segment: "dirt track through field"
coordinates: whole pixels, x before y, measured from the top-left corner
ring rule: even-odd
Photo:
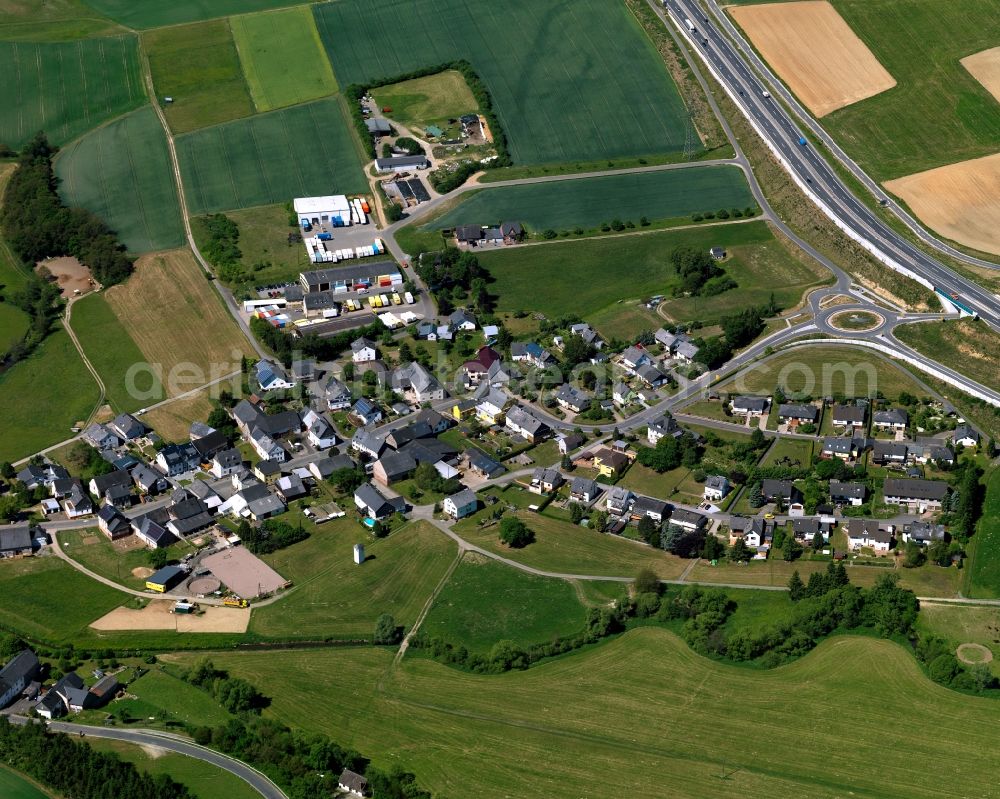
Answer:
[[[1000,255],[1000,153],[986,157],[957,163],[886,182],[885,188],[902,199],[919,219],[940,235],[983,252]]]
[[[794,2],[732,7],[728,10],[769,64],[808,108],[817,116],[824,116],[838,109],[880,93],[895,86],[896,82],[829,3],[824,0],[803,0]]]
[[[124,607],[116,608],[90,624],[93,629],[102,631],[175,630],[180,633],[242,633],[246,631],[250,617],[250,609],[215,607],[203,607],[198,614],[176,614],[171,612],[174,602],[166,600],[154,600],[141,610]]]
[[[1000,103],[1000,47],[995,47],[966,57],[961,59],[960,62],[976,80],[980,82],[986,90],[990,92],[996,100]]]

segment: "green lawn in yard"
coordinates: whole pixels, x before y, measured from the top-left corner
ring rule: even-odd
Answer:
[[[742,210],[753,202],[745,177],[739,169],[727,166],[695,166],[683,169],[564,180],[516,186],[503,186],[482,189],[470,195],[451,210],[421,227],[438,230],[464,224],[493,224],[505,221],[519,221],[535,234],[550,228],[557,230],[592,229],[612,220],[631,221],[637,225],[643,215],[652,222],[689,216],[693,213],[736,208]]]
[[[484,654],[499,640],[511,640],[522,647],[549,642],[557,638],[571,636],[583,630],[587,612],[581,604],[572,585],[563,580],[535,576],[472,553],[465,556],[436,599],[421,629],[423,633]]]
[[[66,554],[74,560],[95,573],[133,589],[145,589],[145,578],[135,577],[132,573],[132,569],[149,567],[149,550],[144,546],[125,549],[120,545],[116,546],[105,535],[95,528],[83,530],[67,530],[58,533],[59,540]],[[176,559],[193,550],[188,543],[177,543],[165,549],[169,558]]]
[[[103,122],[138,107],[146,102],[139,65],[138,40],[134,34],[69,42],[21,42],[0,41],[0,94],[0,141],[18,150],[39,130],[45,131],[51,143],[62,145]],[[0,12],[11,4],[7,2],[0,6]]]
[[[795,468],[807,468],[812,462],[813,441],[783,437],[776,440],[767,452],[761,463],[762,466],[789,466]]]
[[[146,363],[146,359],[106,301],[102,294],[95,293],[75,302],[72,308],[71,325],[91,363],[101,376],[106,388],[108,401],[117,412],[138,411],[148,400],[131,396],[129,370],[136,364]],[[136,388],[144,392],[150,390],[148,373],[144,369],[141,379],[136,377]],[[160,393],[159,387],[154,387],[153,392]]]
[[[91,579],[54,556],[0,562],[0,624],[17,632],[52,643],[67,643],[75,639],[90,623],[119,605],[126,599],[126,595]]]
[[[683,571],[687,562],[665,552],[611,535],[595,532],[563,520],[527,511],[519,511],[518,515],[535,534],[535,542],[521,549],[511,549],[500,543],[498,525],[482,528],[478,526],[478,521],[492,514],[494,508],[487,508],[458,523],[455,529],[463,538],[490,551],[498,553],[509,559],[543,570],[562,573],[632,577],[642,569],[649,568],[665,579],[677,578]]]
[[[158,100],[163,106],[173,133],[183,133],[214,124],[252,115],[254,109],[228,19],[159,29],[142,35],[144,43]],[[166,104],[165,97],[172,97],[172,102]]]
[[[87,419],[99,397],[98,388],[65,331],[57,330],[51,334],[27,360],[18,363],[0,376],[0,403],[4,409],[4,435],[0,437],[0,460],[16,460],[74,435],[70,428],[76,423]]]
[[[447,126],[448,121],[479,110],[478,105],[463,75],[455,69],[375,88],[372,92],[376,105],[380,108],[388,107],[392,109],[387,116],[421,136],[426,126],[436,124],[443,128]]]
[[[699,146],[683,103],[656,50],[623,4],[586,0],[569,4],[536,3],[531,0],[509,0],[501,7],[483,0],[416,0],[402,4],[389,0],[345,0],[314,5],[317,23],[340,86],[401,76],[409,71],[466,58],[490,91],[496,114],[507,135],[512,158],[517,165],[684,152],[689,143]]]
[[[894,642],[859,636],[833,636],[800,660],[772,671],[744,668],[700,658],[670,631],[642,627],[613,640],[525,671],[492,676],[463,673],[425,658],[408,658],[394,668],[392,650],[364,649],[218,653],[216,664],[256,683],[285,685],[265,714],[300,729],[320,731],[371,756],[376,766],[400,765],[416,773],[421,786],[440,796],[516,796],[522,799],[568,799],[594,792],[594,773],[615,774],[615,796],[663,797],[666,782],[671,796],[759,799],[793,795],[827,799],[851,794],[899,799],[936,799],[943,794],[988,796],[1000,759],[993,742],[1000,733],[1000,719],[991,700],[951,692],[929,681],[908,650]],[[757,739],[766,730],[766,743],[749,752],[724,751],[726,742]],[[849,768],[830,752],[851,751]],[[927,736],[927,719],[934,719],[934,735]],[[937,766],[943,760],[953,767],[945,771]]]
[[[116,754],[122,760],[135,764],[138,769],[153,776],[165,775],[187,787],[195,799],[259,799],[260,794],[244,780],[213,764],[188,756],[151,747],[142,747],[111,739],[101,739],[89,737],[88,744],[97,750]]]
[[[337,85],[317,30],[311,10],[307,5],[285,10],[237,16],[229,19],[244,74],[257,111],[266,111],[330,95],[337,91]]]
[[[410,626],[456,555],[455,546],[444,534],[421,522],[410,524],[384,539],[373,540],[352,514],[348,517],[318,526],[303,522],[312,534],[307,540],[262,558],[295,585],[290,594],[279,602],[253,611],[249,632],[269,637],[368,638],[372,634],[378,615],[391,613],[398,624]],[[354,563],[352,549],[355,543],[364,543],[367,561],[359,566]],[[295,512],[287,516],[292,523],[298,524]]]
[[[363,192],[369,187],[362,172],[360,156],[340,103],[334,98],[279,110],[189,133],[177,138],[176,142],[190,213],[197,214],[285,202],[297,196]]]
[[[55,170],[60,182],[60,193],[68,204],[85,208],[98,215],[113,229],[131,252],[140,253],[182,246],[185,241],[177,191],[164,132],[153,107],[147,106],[93,131],[75,141],[60,153],[55,162]]]

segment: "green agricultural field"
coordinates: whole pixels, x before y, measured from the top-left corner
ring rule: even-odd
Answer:
[[[70,323],[91,363],[100,375],[105,386],[108,402],[116,412],[126,412],[138,410],[148,401],[148,394],[137,399],[129,394],[129,370],[133,365],[147,362],[142,352],[114,313],[102,294],[92,294],[74,303]],[[135,386],[143,392],[152,391],[158,395],[162,394],[162,387],[149,387],[149,374],[145,370]]]
[[[967,596],[978,598],[1000,598],[1000,469],[994,469],[988,480],[983,512],[977,531],[970,545],[972,552],[968,567],[967,586],[965,592]]]
[[[525,565],[552,572],[631,578],[643,568],[653,569],[662,579],[678,578],[687,564],[681,559],[662,551],[611,535],[595,532],[563,520],[522,510],[517,514],[535,534],[535,542],[521,549],[511,549],[500,543],[498,526],[479,527],[478,522],[490,514],[493,509],[485,509],[458,523],[455,529],[463,538],[483,548]]]
[[[499,296],[499,310],[504,311],[529,310],[552,316],[576,314],[585,318],[620,301],[669,293],[675,282],[675,270],[668,257],[672,250],[680,245],[706,250],[715,244],[731,249],[738,245],[757,246],[775,241],[764,222],[746,223],[617,237],[599,238],[481,252],[477,254],[482,265],[490,271],[494,279],[489,291]],[[747,292],[754,289],[764,302],[775,285],[761,286],[746,281],[734,292],[742,302],[747,302]],[[729,273],[740,283],[742,261],[734,256],[729,262]],[[701,300],[702,314],[722,300],[729,302],[725,294]]]
[[[961,371],[965,376],[996,390],[1000,390],[1000,335],[980,321],[963,320],[904,325],[894,331],[894,335],[901,341],[940,363],[951,365],[961,365]]]
[[[4,766],[0,768],[0,794],[6,799],[49,799],[52,795],[44,791],[26,777]]]
[[[168,3],[161,0],[86,0],[89,6],[122,24],[135,29],[146,29],[216,18],[231,15],[284,7],[300,4],[304,0],[180,0]]]
[[[61,179],[60,192],[69,204],[86,208],[99,216],[113,228],[130,251],[140,253],[177,247],[185,242],[177,192],[165,136],[154,109],[147,107],[122,117],[76,140],[59,154],[55,163],[56,174]]]
[[[846,347],[809,346],[796,348],[760,362],[736,378],[720,386],[718,390],[743,394],[770,394],[779,382],[788,394],[800,393],[817,397],[836,396],[871,396],[878,390],[887,398],[894,399],[903,391],[922,397],[926,393],[909,374],[874,354],[861,349]]]
[[[219,653],[215,663],[259,684],[284,684],[266,713],[301,729],[321,731],[372,756],[377,766],[398,763],[416,773],[422,786],[439,796],[511,795],[528,799],[552,799],[593,794],[595,773],[615,773],[615,796],[662,796],[666,784],[671,797],[762,799],[778,796],[842,797],[847,795],[910,799],[989,794],[1000,757],[992,743],[1000,731],[1000,722],[993,700],[961,695],[931,683],[907,650],[894,643],[867,637],[834,637],[797,662],[769,672],[713,662],[693,653],[681,639],[661,629],[643,628],[585,651],[521,672],[490,676],[462,673],[424,658],[407,659],[393,670],[391,651],[365,650]],[[760,742],[746,750],[725,745],[743,740]],[[926,736],[927,718],[934,718],[935,735]],[[850,764],[830,753],[850,750]]]
[[[276,603],[253,611],[249,632],[269,637],[368,638],[380,613],[390,613],[402,625],[411,625],[456,555],[455,546],[443,534],[424,523],[410,524],[386,538],[372,541],[363,528],[352,519],[332,521],[318,527],[304,521],[311,534],[309,539],[264,557],[269,564],[295,585],[287,597]],[[369,560],[360,566],[353,564],[352,548],[355,543],[364,543]],[[296,525],[302,517],[290,513],[288,521]]]
[[[153,776],[165,775],[186,786],[196,799],[216,799],[221,796],[230,799],[259,799],[260,794],[245,781],[221,768],[194,758],[153,747],[140,747],[121,741],[88,737],[89,745],[96,750],[116,754],[121,760],[135,764],[138,769]]]
[[[85,6],[83,0],[46,0],[43,4],[33,0],[8,0],[0,4],[0,41],[43,41],[50,42],[80,39],[122,33],[123,29],[110,20],[103,18],[92,9]]]
[[[456,119],[465,114],[478,112],[478,104],[463,75],[456,70],[447,70],[436,74],[408,80],[376,88],[372,92],[376,105],[382,108],[391,107],[391,118],[419,134],[426,125],[437,124],[444,129],[450,119]]]
[[[295,196],[319,195],[332,192],[351,193],[365,191],[368,186],[353,135],[345,120],[342,108],[336,100],[321,101],[272,112],[179,136],[176,141],[190,213],[197,214],[284,202]]]
[[[0,622],[5,628],[52,643],[66,643],[75,639],[93,621],[121,604],[126,595],[95,581],[53,556],[11,560],[0,564]]]
[[[644,216],[651,221],[689,217],[692,213],[745,207],[753,202],[743,172],[724,165],[673,170],[554,181],[544,183],[482,189],[470,195],[452,210],[421,227],[436,230],[463,224],[490,224],[505,221],[520,221],[535,233],[551,228],[557,230],[592,229],[615,219],[637,223]]]
[[[466,555],[437,598],[421,628],[422,633],[486,654],[498,640],[512,640],[522,647],[549,642],[557,638],[571,636],[583,630],[586,622],[586,612],[571,584],[562,580],[534,576],[481,556]]]
[[[468,59],[490,90],[497,115],[506,132],[513,161],[522,164],[593,159],[701,150],[679,94],[654,47],[623,4],[592,0],[566,4],[538,3],[531,0],[509,0],[500,7],[485,0],[417,0],[403,4],[389,0],[345,0],[313,6],[318,27],[340,85],[396,77],[413,70],[459,59]]]
[[[283,11],[235,16],[229,22],[253,101],[258,111],[266,111],[331,95],[337,91],[337,85],[309,8],[301,6]]]
[[[57,330],[45,340],[32,356],[0,375],[0,401],[4,410],[4,435],[0,437],[0,460],[17,460],[74,435],[70,427],[88,418],[99,398],[98,388],[65,331]],[[45,397],[44,415],[39,413],[38,397]]]
[[[137,37],[130,35],[58,43],[0,42],[0,105],[5,111],[0,117],[0,142],[18,149],[40,130],[45,130],[51,142],[62,145],[107,120],[138,107],[146,101],[139,65]]]
[[[158,101],[162,104],[169,124],[174,133],[182,133],[215,124],[251,115],[254,110],[228,19],[168,28],[144,34],[143,40]],[[172,97],[172,103],[164,102],[166,97]]]

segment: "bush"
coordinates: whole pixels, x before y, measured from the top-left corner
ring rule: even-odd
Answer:
[[[501,521],[499,538],[501,542],[512,548],[522,548],[528,545],[534,541],[534,533],[519,519],[515,517],[506,517]]]

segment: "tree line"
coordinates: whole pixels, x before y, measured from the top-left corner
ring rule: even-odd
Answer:
[[[292,545],[308,538],[309,534],[303,527],[301,523],[296,527],[284,521],[273,519],[267,519],[256,526],[250,524],[246,519],[240,522],[237,532],[244,546],[254,554],[267,554]]]
[[[380,322],[374,322],[361,328],[342,331],[330,337],[321,337],[311,332],[295,337],[261,319],[255,317],[250,319],[250,327],[257,339],[270,349],[286,368],[290,367],[294,358],[307,357],[322,361],[336,360],[349,346],[351,342],[360,337],[379,338],[386,327]]]

